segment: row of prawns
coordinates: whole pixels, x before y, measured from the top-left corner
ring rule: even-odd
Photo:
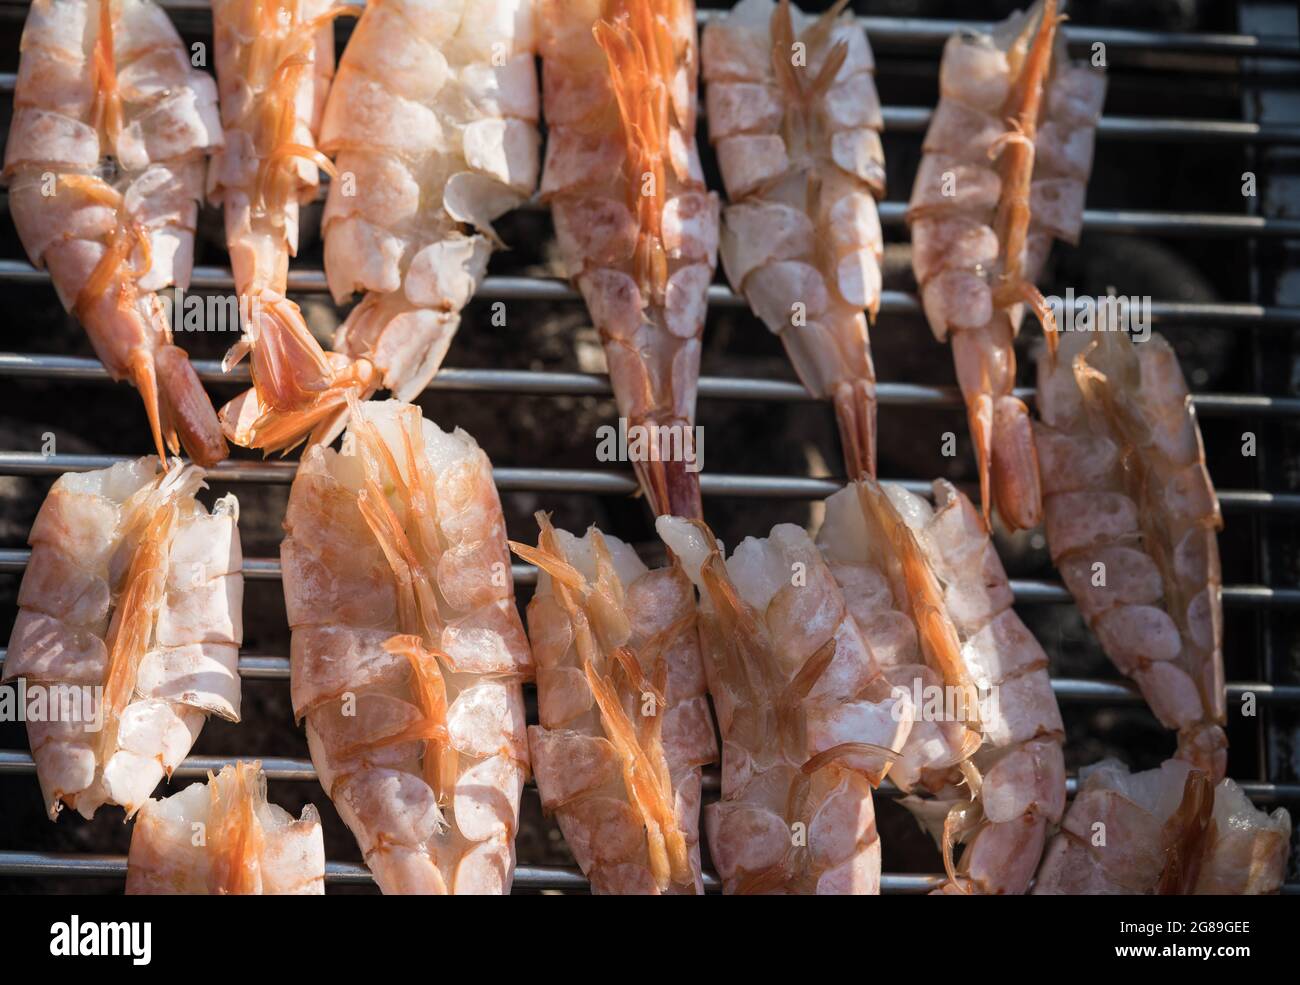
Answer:
[[[867,38],[839,4],[815,19],[773,0],[745,0],[703,34],[710,126],[731,205],[706,190],[695,144],[697,52],[693,5],[679,0],[376,0],[367,5],[333,80],[331,25],[341,6],[223,0],[214,6],[218,90],[191,66],[166,16],[146,0],[36,0],[26,30],[6,170],[18,229],[115,376],[131,378],[144,396],[160,457],[58,481],[38,518],[5,677],[91,689],[92,728],[45,723],[31,729],[33,752],[49,811],[117,805],[138,812],[129,886],[140,891],[317,892],[323,884],[319,821],[273,809],[249,763],[160,803],[147,797],[190,750],[207,713],[237,720],[241,579],[234,498],[207,514],[193,497],[227,440],[271,450],[311,440],[293,485],[282,552],[294,702],[319,776],[384,892],[508,892],[520,800],[529,772],[596,892],[700,892],[702,768],[722,754],[722,799],[704,811],[704,832],[725,891],[865,893],[880,886],[872,791],[888,778],[942,848],[945,893],[1019,892],[1057,888],[1272,891],[1280,884],[1290,820],[1254,811],[1226,772],[1217,504],[1178,362],[1162,342],[1136,348],[1120,333],[1056,344],[1051,314],[1033,285],[1051,239],[1076,237],[1105,79],[1063,57],[1053,0],[985,35],[960,34],[944,50],[940,91],[909,213],[925,312],[938,336],[950,335],[980,463],[984,515],[948,483],[936,483],[933,503],[875,480],[875,395],[866,324],[880,300],[881,117]],[[635,426],[690,430],[707,294],[718,251],[732,281],[784,343],[808,389],[834,402],[852,482],[829,501],[819,537],[785,525],[726,554],[703,523],[697,476],[680,459],[636,463],[672,561],[653,572],[615,538],[543,528],[537,546],[512,545],[542,572],[528,612],[531,647],[516,612],[502,511],[486,457],[467,434],[442,432],[408,403],[432,377],[499,240],[490,223],[533,191],[539,168],[537,50],[550,133],[541,181],[563,255],[601,333],[620,411]],[[1179,759],[1153,783],[1099,766],[1066,814],[1063,730],[1042,650],[1018,617],[987,526],[992,504],[1011,527],[1045,522],[1053,555],[1103,644],[1179,738]],[[253,388],[215,415],[182,351],[171,344],[158,289],[188,281],[206,155],[208,198],[223,205],[235,284],[254,305],[227,363],[251,357]],[[324,222],[327,279],[337,300],[364,294],[325,353],[286,294],[300,207],[317,195],[321,169],[332,175]],[[1026,306],[1043,320],[1049,344],[1040,364],[1040,425],[1015,396],[1012,339]],[[1092,806],[1133,823],[1114,856],[1084,837]],[[536,679],[540,726],[525,728],[521,684]],[[183,445],[198,465],[171,465],[163,453]],[[342,453],[326,447],[346,427]]]

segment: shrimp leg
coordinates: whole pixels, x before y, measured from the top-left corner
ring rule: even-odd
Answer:
[[[550,130],[541,192],[551,206],[561,253],[601,335],[617,405],[630,434],[649,438],[639,444],[655,450],[631,456],[653,513],[700,517],[699,454],[693,424],[707,292],[717,260],[718,198],[706,190],[695,145],[697,51],[694,5],[686,0],[540,0],[545,110]]]
[[[174,345],[165,305],[156,292],[170,286],[188,287],[193,261],[194,232],[207,155],[223,141],[212,79],[192,67],[182,42],[164,11],[148,0],[33,0],[25,26],[3,177],[10,187],[10,210],[25,250],[34,266],[47,268],[62,303],[84,327],[95,352],[113,379],[131,381],[141,394],[159,458],[183,448],[197,464],[210,467],[229,452],[213,408],[184,351]]]
[[[839,18],[845,0],[815,19],[793,8],[787,0],[746,0],[725,17],[711,20],[703,33],[702,51],[710,133],[731,202],[723,212],[720,251],[729,279],[771,331],[778,334],[808,392],[834,403],[849,478],[876,474],[876,379],[869,346],[867,316],[875,320],[880,302],[883,238],[875,200],[884,193],[883,120],[874,82],[874,59],[864,31],[849,18]]]

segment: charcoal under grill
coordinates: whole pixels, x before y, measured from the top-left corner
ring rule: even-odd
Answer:
[[[1098,172],[1109,155],[1143,155],[1150,147],[1234,163],[1257,175],[1260,191],[1235,210],[1100,208],[1087,211],[1081,252],[1123,241],[1163,243],[1177,258],[1204,270],[1216,254],[1235,267],[1206,277],[1236,289],[1229,301],[1181,290],[1153,299],[1152,322],[1180,349],[1195,395],[1227,524],[1223,534],[1231,774],[1259,807],[1300,805],[1300,629],[1300,541],[1295,532],[1300,503],[1300,366],[1295,359],[1300,297],[1294,249],[1300,240],[1300,47],[1293,4],[1243,3],[1189,29],[1091,28],[1117,5],[1079,3],[1064,33],[1074,48],[1106,44],[1114,101],[1137,115],[1106,115],[1098,130]],[[0,237],[0,300],[12,321],[47,311],[49,324],[25,328],[31,351],[0,352],[2,440],[35,447],[40,439],[13,427],[45,420],[49,401],[83,405],[87,420],[111,399],[117,444],[52,453],[0,447],[0,481],[47,482],[63,472],[96,469],[147,452],[147,433],[134,392],[100,386],[108,376],[53,304],[48,275],[30,266],[7,229]],[[1064,586],[1046,574],[1041,543],[999,536],[1018,606],[1052,657],[1053,686],[1066,718],[1068,763],[1076,769],[1097,749],[1151,766],[1160,759],[1138,736],[1160,735],[1133,686],[1119,679],[1085,636]],[[41,816],[33,765],[19,726],[0,724],[0,886],[26,892],[86,887],[120,892],[129,828],[96,820],[85,838],[73,832],[82,820],[4,822]],[[879,61],[892,198],[880,208],[889,252],[905,244],[904,203],[934,100],[939,46],[953,31],[987,25],[938,18],[951,3],[900,0],[889,10],[937,16],[863,16]],[[802,411],[817,421],[825,460],[838,461],[829,408],[821,418],[770,339],[720,278],[711,291],[711,321],[726,320],[722,335],[741,352],[706,351],[700,419],[708,430],[714,405],[729,407],[721,433]],[[933,420],[964,436],[965,425],[946,350],[933,346],[915,298],[886,257],[886,289],[876,329],[881,437]],[[470,311],[460,334],[479,333],[478,367],[455,368],[462,340],[420,403],[442,426],[456,425],[455,400],[498,400],[505,436],[522,427],[510,416],[521,401],[560,401],[561,413],[585,401],[614,418],[607,378],[560,360],[498,352]],[[276,755],[243,737],[275,736],[274,748],[303,743],[287,713],[276,721],[267,708],[287,709],[287,630],[278,610],[280,649],[252,644],[239,660],[246,698],[245,721],[220,733],[235,754],[190,756],[172,781],[200,778],[238,759],[261,759],[277,802],[316,800],[336,836],[326,845],[349,844],[305,757]],[[627,507],[608,507],[637,492],[632,473],[597,467],[592,436],[574,431],[557,467],[517,463],[511,445],[497,451],[480,429],[476,435],[492,455],[513,538],[533,540],[528,513],[556,498],[628,517]],[[840,488],[813,457],[804,471],[707,468],[701,475],[707,520],[754,535]],[[580,317],[581,299],[566,283],[545,276],[544,254],[496,257],[474,305],[504,301],[525,320]],[[888,833],[901,828],[903,812],[879,793],[886,867],[884,892],[924,892],[940,881],[938,856],[913,829],[911,854],[894,852]],[[241,456],[209,470],[214,489],[245,493],[270,486],[280,502],[296,464]],[[522,838],[515,890],[585,890],[586,881],[575,867],[532,856]],[[245,558],[246,607],[276,608],[280,571],[272,546]],[[0,603],[10,621],[28,553],[19,534],[0,550]],[[211,36],[205,0],[162,0],[188,41]],[[904,474],[903,485],[926,494],[932,473],[970,482],[975,463],[967,445],[964,457]],[[290,268],[290,290],[298,297],[328,296],[318,250]],[[25,3],[1,0],[2,67],[14,69]],[[230,293],[234,284],[218,250],[195,268],[191,290]],[[196,369],[220,400],[248,381],[246,369],[223,375],[215,358],[194,358]],[[937,370],[890,375],[891,349],[905,336]],[[1103,196],[1133,206],[1161,199],[1150,181],[1112,181]],[[0,499],[7,530],[27,528],[36,506],[3,485]],[[1236,105],[1220,119],[1169,113],[1169,96],[1145,95],[1185,87],[1184,107]],[[359,861],[329,862],[325,879],[332,886],[373,883]],[[889,481],[918,459],[884,440],[880,472]],[[61,325],[71,342],[69,353],[42,352],[41,339]],[[1245,431],[1258,437],[1258,452],[1244,463],[1232,458]],[[0,72],[0,113],[9,113],[15,75]],[[525,599],[537,571],[516,564],[515,583]],[[978,4],[988,19],[1006,15],[1012,3]],[[558,843],[554,826],[547,821],[531,844]],[[650,538],[643,517],[632,534],[601,522],[609,533]],[[706,774],[705,799],[717,798],[717,769]],[[1300,893],[1294,856],[1285,892]],[[539,816],[532,788],[525,792],[525,813]],[[523,210],[525,223],[545,223],[536,206]],[[745,375],[752,365],[775,366],[771,376]],[[1258,712],[1245,718],[1239,709],[1251,694]],[[1197,377],[1226,384],[1202,393]],[[219,727],[210,721],[197,748]],[[1088,200],[1098,201],[1098,174]]]

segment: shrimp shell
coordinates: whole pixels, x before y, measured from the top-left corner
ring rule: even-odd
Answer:
[[[1253,895],[1278,893],[1284,880],[1292,825],[1288,812],[1280,807],[1270,815],[1254,807],[1231,778],[1214,784],[1205,773],[1180,760],[1168,760],[1159,768],[1133,774],[1119,761],[1107,760],[1081,771],[1081,787],[1048,848],[1032,892],[1037,895]],[[1101,831],[1107,838],[1099,844]]]
[[[346,391],[372,391],[373,367],[327,356],[309,330],[298,306],[286,297],[289,257],[298,253],[300,206],[313,201],[319,190],[319,169],[334,170],[314,145],[334,68],[333,18],[356,7],[331,7],[332,0],[216,0],[213,6],[215,59],[226,144],[214,157],[209,174],[209,200],[224,205],[226,238],[235,284],[247,313],[242,336],[222,363],[227,371],[249,353],[254,387],[228,403],[219,414],[227,437],[239,445],[282,451],[312,435],[315,440],[333,436],[334,423],[346,406]]]
[[[629,546],[592,528],[581,539],[551,526],[546,514],[538,513],[541,535],[537,549],[514,544],[517,554],[542,568],[538,586],[528,608],[529,631],[536,648],[539,725],[529,728],[530,751],[543,809],[555,812],[570,847],[597,894],[702,893],[698,837],[703,765],[717,760],[717,749],[695,622],[694,590],[678,565],[649,571]]]
[[[512,881],[519,798],[529,768],[521,681],[532,676],[531,656],[515,604],[502,510],[487,457],[464,431],[445,434],[410,405],[391,401],[352,404],[343,454],[319,446],[308,449],[292,485],[281,552],[286,608],[291,629],[291,695],[296,717],[305,718],[310,754],[324,788],[356,838],[381,890],[390,894],[507,894]]]
[[[1160,723],[1178,732],[1178,755],[1220,781],[1226,773],[1226,693],[1223,660],[1222,580],[1216,534],[1223,525],[1191,399],[1174,351],[1159,334],[1136,346],[1124,332],[1105,330],[1095,333],[1067,332],[1057,353],[1040,355],[1038,401],[1042,421],[1034,427],[1040,457],[1045,463],[1046,533],[1051,554],[1081,611],[1118,669],[1135,680]]]
[[[1013,395],[1016,372],[1014,340],[1027,302],[1042,322],[1050,345],[1056,340],[1054,316],[1035,286],[1054,238],[1076,241],[1081,227],[1086,183],[1091,168],[1094,134],[1105,93],[1105,75],[1083,63],[1070,63],[1057,29],[1057,0],[1041,0],[1027,13],[1016,13],[990,35],[961,33],[948,40],[940,67],[940,100],[929,125],[907,215],[912,237],[912,262],[927,320],[940,342],[952,336],[954,359],[979,462],[982,506],[987,520],[995,503],[1002,521],[1013,529],[1029,529],[1042,522],[1041,483],[1027,406]]]
[[[910,733],[913,709],[908,695],[893,695],[829,570],[807,533],[791,524],[778,525],[766,539],[747,538],[725,562],[721,547],[701,522],[666,516],[657,520],[657,529],[700,592],[700,629],[707,677],[723,740],[722,799],[704,810],[711,855],[727,893],[878,894],[881,859],[871,791],[889,771]]]
[[[373,363],[383,383],[400,400],[415,399],[436,373],[460,323],[460,312],[478,288],[493,250],[502,245],[490,223],[527,199],[536,186],[539,165],[538,104],[532,0],[377,0],[368,3],[345,51],[325,111],[320,138],[321,149],[334,156],[340,179],[332,182],[324,214],[325,269],[333,299],[342,304],[358,291],[365,295],[336,333],[333,349],[349,358]]]
[[[851,17],[839,19],[843,1],[817,19],[792,8],[787,0],[743,0],[728,15],[708,22],[702,44],[709,128],[730,201],[723,213],[720,251],[729,279],[771,331],[779,335],[804,385],[814,396],[834,401],[849,477],[876,474],[876,384],[863,308],[874,321],[880,305],[883,238],[875,199],[884,193],[883,119],[874,81],[874,60],[866,35]]]
[[[655,515],[701,516],[698,471],[686,467],[699,454],[693,429],[702,335],[718,243],[718,199],[706,189],[695,143],[697,50],[694,5],[688,0],[539,0],[545,107],[549,133],[541,193],[552,209],[560,252],[600,332],[619,413],[636,433],[677,436],[681,454],[633,456],[638,476]]]
[[[34,266],[47,268],[62,304],[83,324],[96,354],[114,380],[129,379],[142,395],[158,456],[183,448],[199,465],[212,466],[229,453],[214,410],[183,350],[174,345],[164,302],[155,292],[173,285],[187,289],[192,269],[194,234],[207,154],[223,142],[212,78],[193,69],[184,46],[163,9],[146,0],[32,0],[25,25],[3,176],[9,187],[9,204],[21,243]]]
[[[319,816],[314,805],[306,805],[298,821],[283,809],[266,801],[266,778],[258,761],[225,766],[216,777],[209,771],[207,784],[195,783],[166,799],[148,801],[137,815],[131,836],[126,885],[126,895],[324,895],[325,852]],[[196,845],[195,832],[203,832]]]
[[[97,471],[65,474],[54,483],[36,518],[28,541],[33,551],[19,591],[19,609],[3,670],[3,680],[26,679],[28,688],[92,688],[97,731],[66,715],[57,720],[27,722],[33,757],[49,816],[54,819],[65,804],[89,819],[103,803],[122,805],[129,816],[141,808],[164,775],[169,776],[187,755],[208,714],[238,722],[241,689],[236,663],[242,638],[242,556],[237,526],[238,504],[233,495],[220,498],[210,514],[193,498],[203,484],[203,470],[191,465],[159,473],[157,459],[148,457]]]
[[[911,795],[902,802],[936,833],[950,877],[940,893],[1025,893],[1043,850],[1048,826],[1059,821],[1065,804],[1064,729],[1048,677],[1046,654],[1015,613],[1006,576],[983,522],[969,501],[946,482],[935,482],[935,507],[898,486],[862,480],[829,498],[818,542],[845,597],[849,611],[892,686],[913,695],[917,719],[889,779]],[[958,841],[968,842],[957,866],[951,856]],[[938,714],[932,694],[946,699]]]

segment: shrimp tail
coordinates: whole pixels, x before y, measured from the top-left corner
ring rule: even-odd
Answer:
[[[133,353],[129,365],[130,378],[142,397],[160,459],[165,462],[169,451],[176,453],[183,447],[192,460],[201,466],[210,467],[228,456],[228,447],[215,411],[186,353],[175,345],[164,345],[151,352],[141,349]]]
[[[635,470],[642,487],[647,492],[651,508],[656,516],[664,515],[679,516],[689,519],[701,519],[703,515],[698,472],[688,468],[687,462],[679,459],[661,460],[657,456],[646,460],[634,461]]]
[[[875,478],[877,462],[876,429],[877,407],[875,381],[867,378],[840,382],[834,392],[833,400],[849,481],[863,477]]]

